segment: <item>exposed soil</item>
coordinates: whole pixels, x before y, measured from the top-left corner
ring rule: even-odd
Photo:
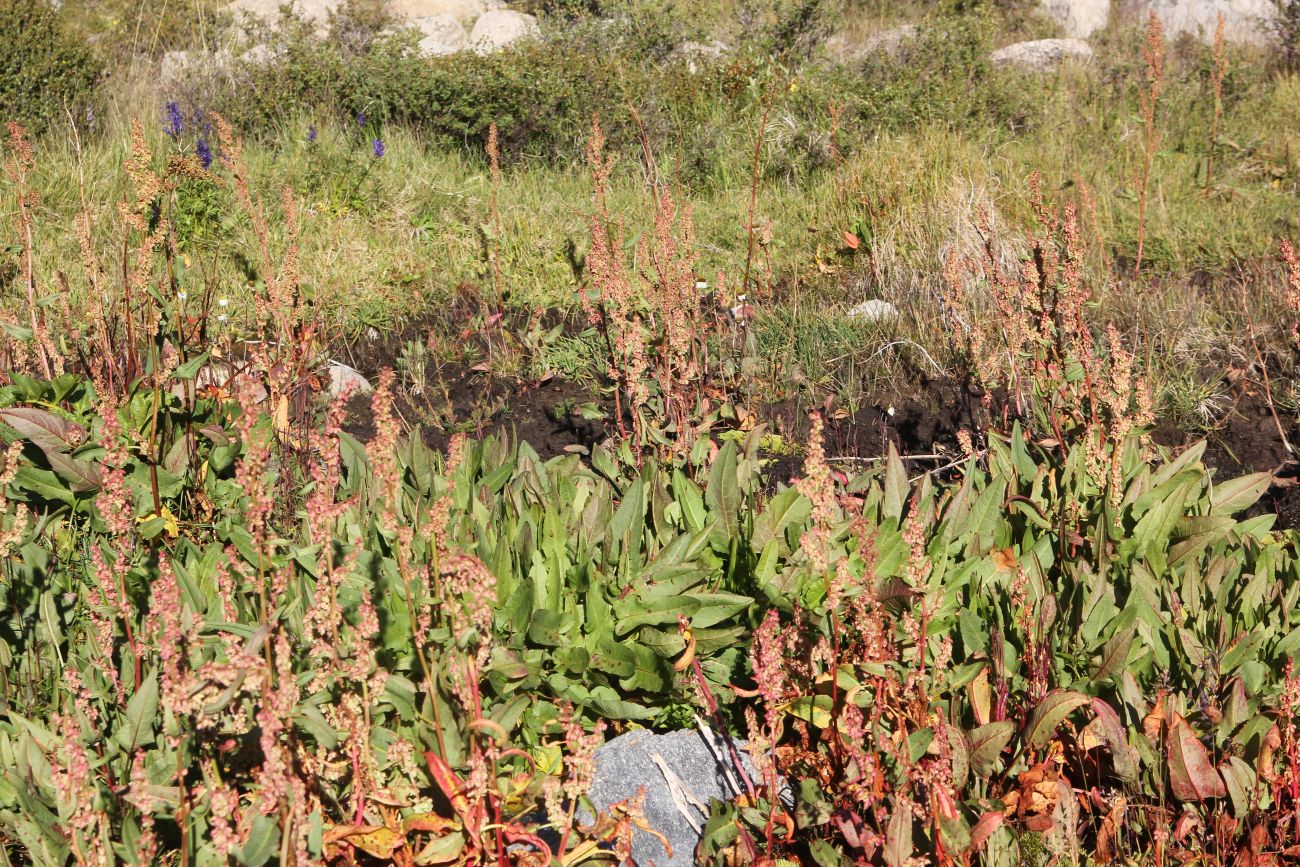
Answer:
[[[504,435],[527,442],[545,459],[577,449],[587,449],[609,436],[605,421],[584,418],[578,408],[585,404],[596,404],[606,418],[612,416],[612,406],[599,394],[579,383],[555,377],[537,383],[496,376],[460,361],[429,364],[417,394],[409,382],[394,391],[395,408],[403,420],[419,429],[422,440],[431,447],[444,451],[454,433],[463,433],[479,437],[489,434]],[[397,368],[402,347],[410,341],[423,341],[431,329],[429,321],[416,321],[382,340],[366,341],[345,348],[338,355],[374,382],[382,370]],[[369,395],[357,395],[349,401],[345,430],[364,442],[375,434]]]
[[[1272,513],[1278,514],[1277,529],[1300,528],[1300,466],[1292,460],[1282,433],[1292,445],[1300,443],[1300,429],[1295,418],[1278,411],[1276,418],[1262,389],[1241,384],[1234,388],[1233,402],[1209,434],[1189,433],[1167,424],[1160,425],[1155,432],[1155,440],[1165,446],[1187,446],[1202,438],[1208,441],[1203,463],[1216,471],[1216,478],[1222,480],[1257,472],[1272,472],[1278,481],[1247,514],[1252,515]]]
[[[454,433],[507,435],[527,442],[544,458],[589,448],[611,435],[612,400],[588,386],[556,377],[536,384],[497,376],[460,361],[430,366],[419,395],[408,387],[397,390],[396,409],[429,446],[443,450]],[[824,404],[826,454],[847,469],[885,456],[891,443],[909,463],[920,469],[945,466],[957,452],[957,431],[979,428],[982,411],[980,398],[956,381],[921,378],[897,386],[892,393],[872,395],[852,411]],[[1282,433],[1292,443],[1300,443],[1300,427],[1293,416],[1274,415],[1261,389],[1243,380],[1233,387],[1233,402],[1209,433],[1186,431],[1167,421],[1158,425],[1153,438],[1163,446],[1184,447],[1204,438],[1208,440],[1204,461],[1222,479],[1265,470],[1279,479],[1249,514],[1277,513],[1277,528],[1300,528],[1300,466],[1291,460]],[[347,348],[339,355],[372,379],[385,367],[395,367],[402,346],[411,339],[424,339],[431,323],[416,321],[394,335]],[[805,441],[809,429],[808,404],[789,400],[760,407],[757,415],[774,432],[793,444]],[[374,434],[369,398],[360,395],[350,402],[346,430],[365,442]],[[768,466],[771,483],[789,481],[801,470],[802,455],[779,456]],[[602,413],[601,419],[585,419],[577,408],[594,404]]]

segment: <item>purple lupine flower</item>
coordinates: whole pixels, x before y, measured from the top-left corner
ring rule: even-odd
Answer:
[[[180,135],[184,128],[184,116],[178,104],[173,101],[169,101],[166,105],[164,111],[164,121],[163,126],[166,134],[174,138]]]
[[[317,138],[317,131],[314,125],[310,125],[308,130],[307,139],[309,143],[314,143]]]
[[[385,155],[385,146],[382,139],[377,138],[372,141],[372,150],[373,154],[376,159],[381,158]]]
[[[197,141],[195,147],[195,152],[200,162],[205,170],[210,169],[213,161],[213,154],[208,141],[205,137],[200,137]]]
[[[359,127],[365,127],[367,119],[364,112],[358,112],[356,116],[356,122]]]
[[[96,116],[93,107],[88,106],[86,110],[86,124],[87,128],[93,128],[96,123]]]

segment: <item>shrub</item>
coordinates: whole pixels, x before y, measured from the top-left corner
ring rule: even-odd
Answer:
[[[596,37],[528,44],[486,57],[464,53],[442,58],[420,57],[411,32],[378,39],[349,59],[338,44],[318,42],[302,31],[285,39],[277,63],[244,69],[236,84],[213,102],[244,129],[264,129],[300,109],[331,110],[349,118],[361,113],[376,122],[404,122],[437,140],[481,155],[491,123],[498,124],[503,152],[540,155],[550,159],[579,158],[593,112],[609,120],[610,136],[615,145],[633,143],[636,134],[626,105],[636,104],[651,128],[684,129],[707,109],[711,78],[652,62],[650,54],[665,55],[667,40],[656,38],[654,48],[627,45],[612,33],[603,52],[590,45]]]
[[[60,13],[45,0],[0,0],[0,118],[18,120],[37,133],[67,111],[80,120],[85,110],[92,105],[94,89],[102,75],[102,66],[89,47],[72,35],[64,26]]]

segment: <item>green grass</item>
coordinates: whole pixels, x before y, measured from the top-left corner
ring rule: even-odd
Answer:
[[[689,96],[694,117],[689,127],[649,129],[657,169],[692,204],[701,276],[737,291],[745,268],[751,172],[763,98],[773,99],[760,162],[754,222],[771,243],[760,247],[752,296],[760,358],[773,383],[795,381],[849,398],[897,379],[890,340],[911,339],[946,368],[950,360],[939,273],[948,251],[978,249],[977,214],[985,207],[1007,241],[1033,226],[1028,179],[1037,171],[1048,203],[1076,201],[1085,184],[1096,207],[1084,216],[1085,232],[1097,241],[1089,274],[1096,325],[1115,320],[1150,354],[1161,387],[1169,350],[1193,333],[1213,332],[1199,387],[1209,387],[1222,357],[1243,352],[1239,297],[1224,281],[1244,269],[1253,276],[1248,292],[1265,340],[1276,338],[1272,259],[1278,237],[1295,236],[1300,78],[1274,73],[1265,56],[1237,51],[1226,86],[1215,189],[1202,191],[1210,113],[1206,49],[1184,43],[1175,49],[1158,117],[1164,140],[1156,159],[1147,219],[1146,274],[1136,283],[1123,269],[1136,249],[1136,206],[1132,189],[1139,153],[1136,95],[1139,55],[1136,33],[1120,30],[1096,38],[1098,60],[1041,77],[979,68],[980,52],[1013,36],[1048,32],[1024,17],[999,18],[983,13],[924,19],[943,39],[923,44],[924,54],[949,53],[905,64],[874,58],[847,67],[824,59],[781,74],[755,65],[755,78],[734,97]],[[421,126],[370,120],[362,131],[335,104],[292,108],[248,137],[246,155],[263,194],[274,201],[279,184],[292,186],[301,206],[304,285],[338,334],[352,335],[444,309],[458,287],[493,294],[487,247],[497,247],[509,307],[578,310],[577,274],[588,243],[591,181],[581,160],[526,150],[506,153],[500,196],[502,237],[489,239],[489,180],[483,156],[473,139],[455,145]],[[78,154],[69,135],[55,131],[38,144],[41,273],[51,274],[76,251],[63,227],[79,206],[79,177],[92,178],[85,191],[105,237],[114,237],[116,202],[124,197],[125,117],[152,105],[138,93],[125,94]],[[650,211],[640,148],[626,141],[618,155],[610,200],[631,247],[646,229]],[[227,205],[198,190],[178,193],[196,208],[191,256],[199,262],[215,244],[245,246],[249,232]],[[886,335],[843,323],[844,309],[869,297],[884,297],[904,309],[904,320]],[[581,376],[589,343],[569,339],[532,364]],[[142,115],[152,145],[159,154],[176,147],[157,130],[156,113]],[[870,243],[850,255],[841,234],[867,225]],[[222,273],[220,284],[233,300],[242,297],[246,274]],[[846,108],[832,157],[829,106],[832,98]],[[580,151],[585,129],[556,127],[570,154]],[[701,70],[696,85],[712,90],[726,70]],[[386,141],[382,160],[368,155],[372,135]],[[654,104],[677,92],[650,89],[640,96]],[[882,25],[898,22],[898,14],[866,9]],[[932,367],[915,351],[905,350],[911,369]],[[1186,377],[1180,362],[1171,365],[1170,388]],[[621,112],[604,125],[625,128],[629,116]],[[1192,289],[1193,278],[1214,285],[1209,292]],[[967,81],[952,73],[972,62]]]

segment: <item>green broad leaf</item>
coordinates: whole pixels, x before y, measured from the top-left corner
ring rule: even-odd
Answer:
[[[634,530],[639,533],[644,524],[645,510],[645,487],[642,478],[637,478],[628,488],[623,497],[609,524],[608,538],[616,550],[621,550],[631,544],[631,535]]]
[[[277,854],[280,838],[280,828],[276,817],[261,815],[254,820],[247,839],[243,847],[235,853],[238,862],[246,867],[263,867]]]
[[[819,694],[811,696],[803,696],[787,704],[784,708],[785,712],[799,719],[805,720],[822,729],[828,729],[832,723],[832,712],[833,708],[831,696]]]
[[[1247,509],[1259,500],[1272,484],[1272,473],[1261,472],[1236,478],[1213,486],[1210,493],[1211,508],[1209,514],[1231,516]]]
[[[1218,770],[1224,782],[1228,796],[1231,802],[1233,816],[1243,820],[1249,815],[1258,785],[1256,772],[1246,761],[1237,756],[1232,756],[1218,766]]]
[[[572,615],[562,612],[543,609],[538,609],[533,614],[527,633],[529,641],[543,646],[558,647],[567,643],[566,635],[572,628],[574,624]]]
[[[23,466],[18,469],[13,478],[12,485],[20,498],[28,502],[35,500],[63,503],[69,506],[75,505],[76,497],[68,483],[61,479],[52,471],[30,466]]]
[[[737,476],[737,448],[734,440],[726,443],[717,454],[710,469],[705,490],[705,501],[711,511],[730,535],[734,536],[737,531],[741,500]]]
[[[597,687],[590,692],[588,703],[597,711],[608,719],[636,720],[652,718],[659,712],[619,698],[616,691],[608,687]]]
[[[336,731],[331,727],[321,711],[316,705],[305,704],[299,706],[294,716],[294,722],[314,738],[318,746],[325,750],[334,750],[338,743],[338,736]]]
[[[1044,698],[1032,711],[1023,733],[1024,742],[1029,749],[1038,749],[1046,745],[1061,722],[1075,710],[1089,703],[1089,697],[1076,691],[1058,689],[1048,693]]]
[[[715,626],[750,608],[755,601],[752,597],[736,594],[718,592],[716,593],[692,593],[688,596],[697,601],[698,606],[694,614],[690,616],[691,625],[695,628],[700,629]]]
[[[1220,661],[1219,670],[1221,674],[1228,675],[1249,660],[1254,659],[1268,635],[1258,628],[1239,639],[1224,653]]]
[[[1125,628],[1118,630],[1106,643],[1103,649],[1101,661],[1093,677],[1093,681],[1100,681],[1123,670],[1128,658],[1130,650],[1137,633],[1137,626],[1130,625]]]
[[[977,776],[986,777],[994,771],[1004,750],[1010,742],[1015,733],[1015,723],[1010,720],[1003,720],[982,725],[970,732],[968,738],[970,745],[969,760],[971,768]]]
[[[128,701],[125,713],[125,724],[115,732],[115,740],[128,755],[137,748],[154,743],[154,724],[157,720],[159,705],[159,685],[156,671],[151,671],[142,681],[138,689],[133,692]]]
[[[802,525],[810,516],[812,503],[795,488],[785,488],[768,502],[766,507],[755,520],[750,543],[756,552],[762,552],[770,542],[781,539],[786,529],[792,525]]]
[[[926,754],[935,736],[933,728],[926,727],[913,732],[907,737],[910,762],[916,763]]]
[[[207,362],[211,355],[207,350],[199,355],[185,363],[177,367],[173,374],[173,379],[184,381],[191,380],[195,378],[199,371]]]
[[[882,519],[893,519],[901,523],[903,512],[910,489],[906,469],[892,440],[889,444],[885,467],[883,493],[881,508]]]

